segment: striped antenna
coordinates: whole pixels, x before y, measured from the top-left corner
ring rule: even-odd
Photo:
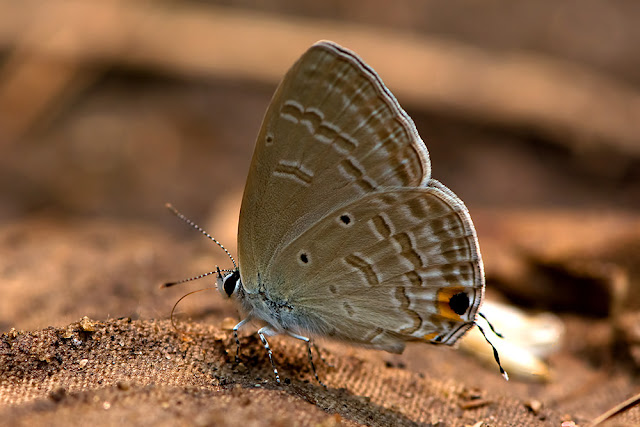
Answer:
[[[218,267],[216,270],[217,271],[213,271],[202,274],[192,277],[173,282],[168,282],[161,285],[161,287],[166,288],[174,286],[183,283],[203,278],[213,274],[218,274],[221,272],[230,273],[234,271],[235,270],[222,269],[221,271]]]
[[[181,213],[170,203],[166,203],[165,207],[166,206],[172,213],[192,227],[199,231],[211,240],[221,248],[228,256],[234,265],[234,269],[238,269],[236,263],[234,259],[227,249],[218,241],[198,225],[189,219]],[[184,281],[195,280],[213,273],[211,272],[191,279],[184,280]],[[180,281],[176,283],[181,283]]]

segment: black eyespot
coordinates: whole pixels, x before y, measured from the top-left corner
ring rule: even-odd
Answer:
[[[229,275],[224,279],[223,286],[225,292],[229,297],[232,295],[240,281],[240,274],[238,270],[236,270],[230,275]]]
[[[273,142],[273,136],[270,134],[269,133],[266,137],[266,143],[269,144]]]
[[[345,214],[340,216],[340,220],[346,225],[347,225],[351,222],[351,218],[350,216]]]
[[[470,305],[470,301],[468,296],[465,292],[461,292],[452,296],[449,301],[449,305],[452,310],[458,315],[462,315],[466,312]]]
[[[309,262],[309,260],[306,254],[304,253],[303,252],[300,256],[300,260],[304,263],[305,263],[305,264]]]

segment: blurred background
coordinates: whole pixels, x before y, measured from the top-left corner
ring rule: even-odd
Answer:
[[[433,176],[455,191],[467,203],[478,230],[488,281],[488,298],[559,315],[568,331],[564,349],[599,367],[610,364],[614,353],[634,372],[640,361],[640,43],[640,3],[632,0],[540,0],[533,2],[449,0],[348,1],[162,1],[0,0],[0,331],[61,326],[87,315],[101,320],[110,317],[167,318],[173,303],[185,290],[158,290],[159,284],[229,265],[221,251],[165,211],[164,204],[170,202],[235,252],[237,214],[256,135],[273,91],[288,67],[315,41],[328,38],[358,53],[380,76],[414,120],[431,153]],[[216,317],[234,316],[235,310],[214,297],[204,299],[199,311]],[[211,285],[205,281],[186,290]]]

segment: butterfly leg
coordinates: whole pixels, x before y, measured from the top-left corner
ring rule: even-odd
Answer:
[[[280,383],[280,378],[272,356],[272,351],[266,339],[266,336],[271,336],[276,334],[276,332],[272,330],[269,326],[265,326],[258,330],[258,334],[264,346],[268,353],[268,356],[270,360],[277,382]]]
[[[240,342],[238,336],[238,332],[239,328],[243,326],[245,324],[250,320],[250,317],[247,317],[234,326],[233,331],[236,344],[236,348],[235,361],[237,363],[239,363],[239,356]]]
[[[320,354],[317,348],[314,343],[312,343],[310,339],[306,337],[289,332],[289,335],[295,338],[306,342],[308,351],[308,358],[314,375],[319,384],[326,388],[328,387],[320,380],[318,375],[313,361],[312,350],[312,345],[315,347],[322,360],[324,360]]]
[[[312,345],[316,351],[321,361],[327,366],[331,368],[335,368],[335,366],[327,361],[323,356],[319,348],[315,343],[316,342],[312,342]]]

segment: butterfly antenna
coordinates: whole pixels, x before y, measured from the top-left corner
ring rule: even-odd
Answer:
[[[166,288],[174,286],[183,283],[203,278],[213,274],[220,274],[221,271],[226,272],[232,272],[235,270],[226,270],[228,269],[221,270],[218,268],[216,269],[218,270],[209,272],[192,277],[173,282],[168,282],[163,284],[161,287]]]
[[[484,330],[483,329],[480,325],[476,323],[476,325],[489,345],[491,346],[493,350],[494,358],[496,361],[499,367],[501,375],[508,381],[509,379],[507,372],[504,369],[501,364],[498,352],[496,348],[493,344],[487,337]],[[492,326],[491,329],[493,330]]]
[[[236,262],[228,250],[218,241],[198,225],[189,219],[181,213],[170,203],[166,203],[165,207],[166,206],[172,213],[192,227],[199,231],[211,240],[221,248],[228,256],[232,262],[235,268],[237,268]],[[207,273],[201,277],[203,277],[212,273]]]

